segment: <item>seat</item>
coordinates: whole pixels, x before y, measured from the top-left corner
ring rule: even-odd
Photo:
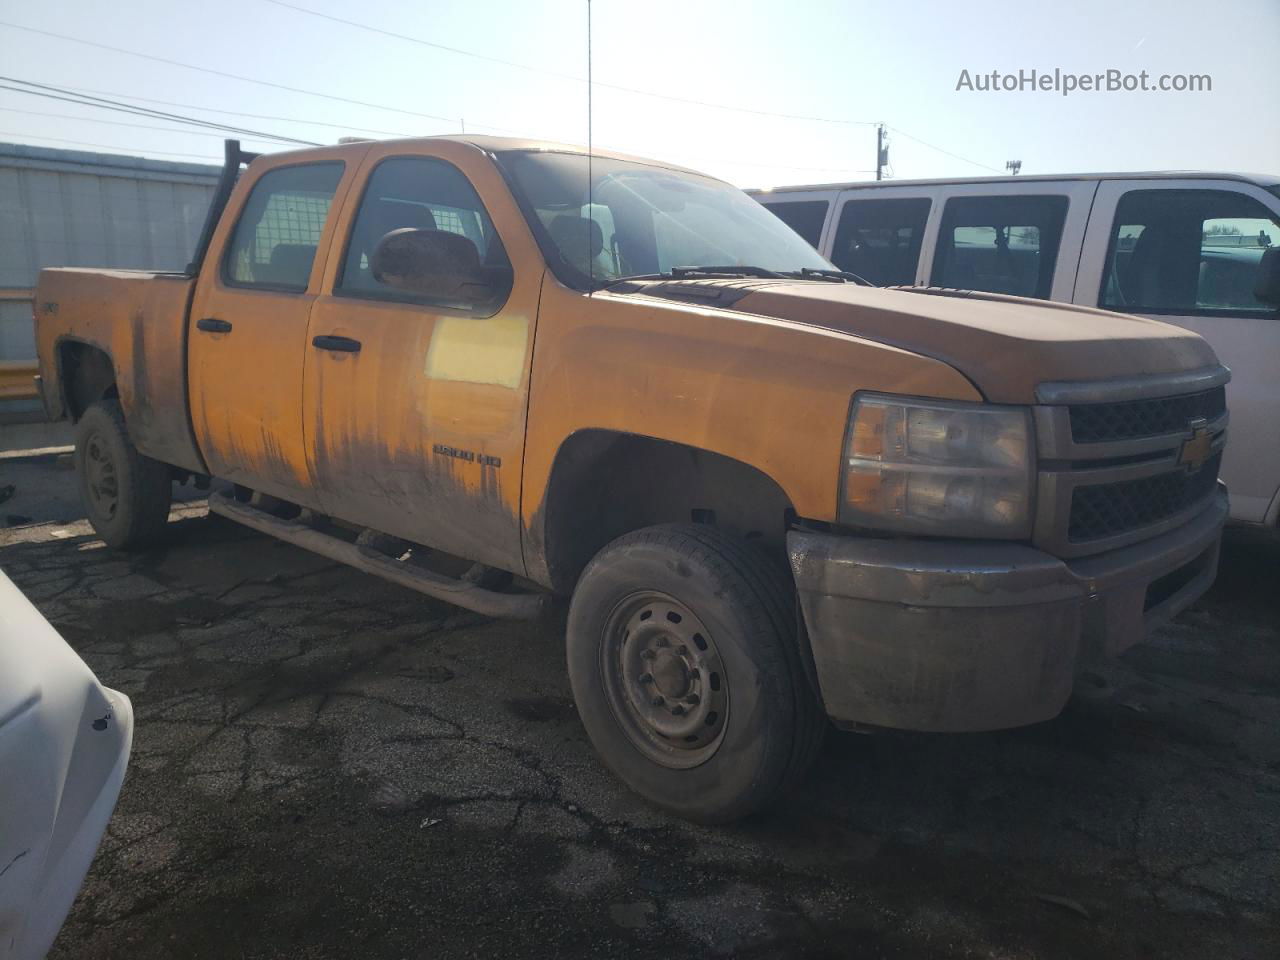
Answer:
[[[268,263],[255,265],[253,269],[254,281],[261,283],[294,287],[304,287],[308,282],[317,247],[309,244],[278,244],[272,248]]]

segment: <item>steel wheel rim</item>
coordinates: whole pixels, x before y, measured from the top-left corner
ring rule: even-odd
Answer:
[[[643,591],[631,594],[616,605],[606,623],[601,651],[604,685],[611,710],[622,731],[637,749],[652,761],[671,769],[688,769],[704,763],[712,757],[723,740],[729,711],[729,685],[724,666],[709,630],[688,607],[671,596],[655,591]]]
[[[98,516],[110,520],[115,516],[119,503],[119,484],[114,462],[102,437],[97,433],[93,433],[85,440],[85,455],[84,459],[86,491],[90,505]]]

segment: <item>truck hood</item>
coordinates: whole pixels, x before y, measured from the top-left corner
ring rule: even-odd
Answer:
[[[1218,364],[1210,346],[1195,333],[1160,321],[1060,303],[976,292],[927,288],[874,288],[845,283],[759,279],[709,279],[680,281],[627,281],[611,291],[732,310],[842,332],[941,360],[965,375],[991,403],[1033,403],[1037,385],[1048,382],[1101,380],[1187,372]]]

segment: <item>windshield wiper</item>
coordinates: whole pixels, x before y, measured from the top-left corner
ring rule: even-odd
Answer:
[[[815,279],[828,280],[834,282],[853,282],[860,285],[869,286],[875,286],[871,282],[860,276],[851,272],[834,269],[806,268],[795,271],[786,272],[785,276],[796,276],[802,279]]]
[[[629,281],[677,280],[753,277],[751,278],[785,278],[785,274],[750,265],[703,265],[698,266],[682,266],[672,267],[668,272],[625,276],[606,282],[606,286]]]

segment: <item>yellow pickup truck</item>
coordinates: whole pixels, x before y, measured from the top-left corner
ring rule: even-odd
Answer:
[[[1216,477],[1226,432],[1225,370],[1199,336],[1161,322],[1051,303],[951,290],[874,289],[837,270],[757,203],[724,182],[666,164],[548,143],[442,136],[253,156],[228,143],[228,162],[194,261],[184,274],[59,268],[42,272],[35,297],[42,392],[50,416],[76,421],[76,462],[89,517],[106,543],[123,549],[151,541],[164,530],[173,482],[211,482],[210,511],[463,607],[501,616],[537,617],[552,595],[568,596],[567,671],[584,726],[605,762],[634,790],[675,813],[707,822],[732,820],[770,803],[807,768],[828,723],[957,732],[1041,722],[1061,711],[1081,663],[1124,649],[1206,591],[1215,573],[1227,495]]]

